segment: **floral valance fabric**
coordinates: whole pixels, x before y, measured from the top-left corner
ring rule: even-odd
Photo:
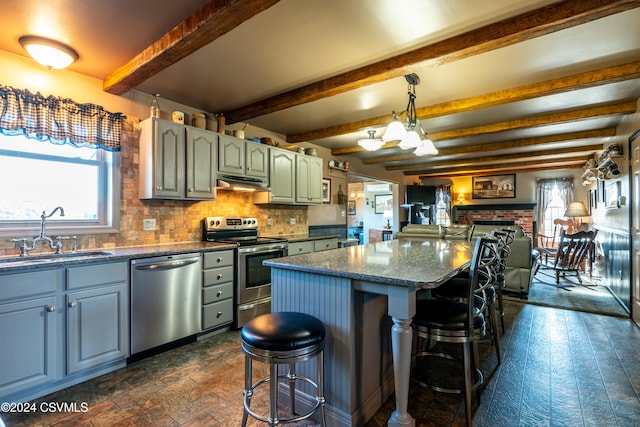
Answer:
[[[52,96],[45,97],[39,93],[33,94],[27,90],[22,90],[0,85],[0,133],[7,135],[23,135],[30,138],[51,142],[57,144],[68,144],[79,147],[87,146],[112,151],[119,151],[123,119],[127,118],[120,113],[110,113],[100,106],[93,104],[79,104],[70,99]]]

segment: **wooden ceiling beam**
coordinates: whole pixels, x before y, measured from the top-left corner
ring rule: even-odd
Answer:
[[[498,172],[503,173],[516,173],[553,170],[560,169],[580,169],[590,158],[589,156],[578,157],[574,157],[570,159],[550,159],[544,162],[537,160],[521,162],[512,162],[508,164],[502,163],[490,165],[479,166],[472,166],[464,168],[449,168],[431,171],[423,170],[414,170],[402,172],[406,176],[413,176],[417,175],[421,178],[439,178],[474,175],[490,175]]]
[[[160,72],[237,27],[242,23],[277,3],[280,0],[230,0],[222,2],[215,0],[207,4],[193,15],[176,26],[138,54],[133,58],[110,74],[103,82],[103,90],[109,93],[120,95],[135,87]]]
[[[611,67],[546,81],[480,95],[418,108],[416,116],[420,119],[425,119],[460,113],[525,100],[604,85],[632,79],[640,78],[640,62],[634,62]],[[314,140],[360,131],[364,129],[385,126],[390,122],[390,114],[382,116],[338,125],[287,136],[287,141],[291,143]],[[356,146],[358,152],[362,151],[362,147]]]
[[[565,133],[538,137],[507,141],[461,146],[450,148],[439,149],[437,157],[467,154],[525,147],[536,146],[553,143],[572,141],[584,139],[612,137],[616,135],[616,129],[612,127],[603,129]],[[417,157],[412,153],[391,156],[377,157],[369,159],[363,159],[362,162],[365,165],[409,160],[413,160]],[[425,157],[429,159],[433,159],[436,157]]]
[[[247,121],[253,118],[343,93],[411,73],[410,66],[417,63],[425,63],[432,66],[441,65],[512,45],[618,13],[640,6],[636,0],[565,0],[455,36],[445,40],[390,58],[282,93],[224,113],[228,124]]]
[[[453,159],[423,163],[421,167],[434,168],[438,167],[447,168],[451,167],[456,168],[463,168],[472,165],[476,165],[491,164],[499,162],[524,161],[528,159],[542,161],[546,161],[554,156],[592,154],[603,148],[602,144],[593,144],[577,147],[569,147],[545,150],[540,150],[529,152],[518,152],[511,154],[495,155],[463,159]],[[414,163],[407,165],[386,166],[385,170],[392,171],[413,169],[417,166]]]

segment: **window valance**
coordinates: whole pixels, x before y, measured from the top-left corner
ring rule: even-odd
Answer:
[[[70,99],[52,96],[45,97],[39,93],[33,94],[27,90],[16,89],[8,86],[0,86],[0,133],[7,135],[23,135],[27,137],[43,141],[49,141],[56,144],[68,144],[79,147],[84,146],[104,149],[110,151],[119,151],[123,119],[127,118],[120,113],[113,113],[106,111],[103,107],[93,104],[79,104]]]

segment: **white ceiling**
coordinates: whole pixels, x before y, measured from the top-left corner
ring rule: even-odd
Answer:
[[[280,0],[185,58],[146,78],[132,88],[213,113],[226,112],[372,64],[456,38],[465,33],[506,19],[504,26],[514,25],[513,17],[536,10],[540,12],[526,17],[534,24],[547,13],[546,6],[559,7],[554,1],[486,0],[479,2],[461,0]],[[464,52],[458,60],[417,61],[401,69],[397,76],[340,93],[247,119],[247,123],[289,136],[383,116],[407,106],[407,84],[402,75],[414,72],[422,79],[416,90],[416,106],[424,107],[640,61],[640,1],[566,1],[568,10],[577,4],[631,4],[632,8],[534,38],[522,32],[518,43],[506,42],[485,53]],[[30,34],[50,37],[75,47],[81,59],[69,69],[103,80],[209,2],[204,0],[110,0],[58,0],[54,1],[24,0],[2,3],[0,49],[26,56],[17,41],[20,36]],[[552,95],[421,120],[430,134],[565,112],[640,98],[640,78],[636,77]],[[476,136],[435,141],[439,149],[469,146],[469,153],[384,162],[387,166],[413,164],[412,169],[429,169],[429,163],[450,158],[467,159],[490,154],[472,149],[471,145],[615,126],[622,116],[617,115]],[[366,136],[365,128],[340,132],[308,141],[333,149],[353,147],[357,139]],[[516,149],[521,152],[594,144],[592,139]],[[369,159],[408,153],[395,147],[372,153],[354,153],[358,158]],[[491,153],[499,156],[514,150],[503,149]],[[226,3],[243,5],[247,0],[233,0]]]

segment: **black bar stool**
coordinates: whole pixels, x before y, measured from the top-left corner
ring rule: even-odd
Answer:
[[[323,353],[325,341],[325,328],[322,322],[316,318],[307,314],[294,312],[275,312],[256,317],[244,324],[241,333],[242,349],[245,356],[244,408],[242,426],[246,426],[248,415],[267,423],[271,427],[287,423],[295,422],[309,418],[320,408],[320,420],[321,427],[326,425],[324,406],[325,400],[323,393]],[[317,392],[315,405],[305,414],[297,415],[295,408],[295,380],[305,381],[315,387]],[[257,415],[250,407],[255,388],[269,382],[269,417]],[[278,418],[278,379],[286,379],[289,385],[291,416],[287,418]],[[295,363],[304,361],[316,357],[316,382],[295,373]],[[270,375],[254,383],[252,377],[252,363],[253,359],[270,365]],[[278,365],[288,364],[289,370],[287,375],[278,375]]]

